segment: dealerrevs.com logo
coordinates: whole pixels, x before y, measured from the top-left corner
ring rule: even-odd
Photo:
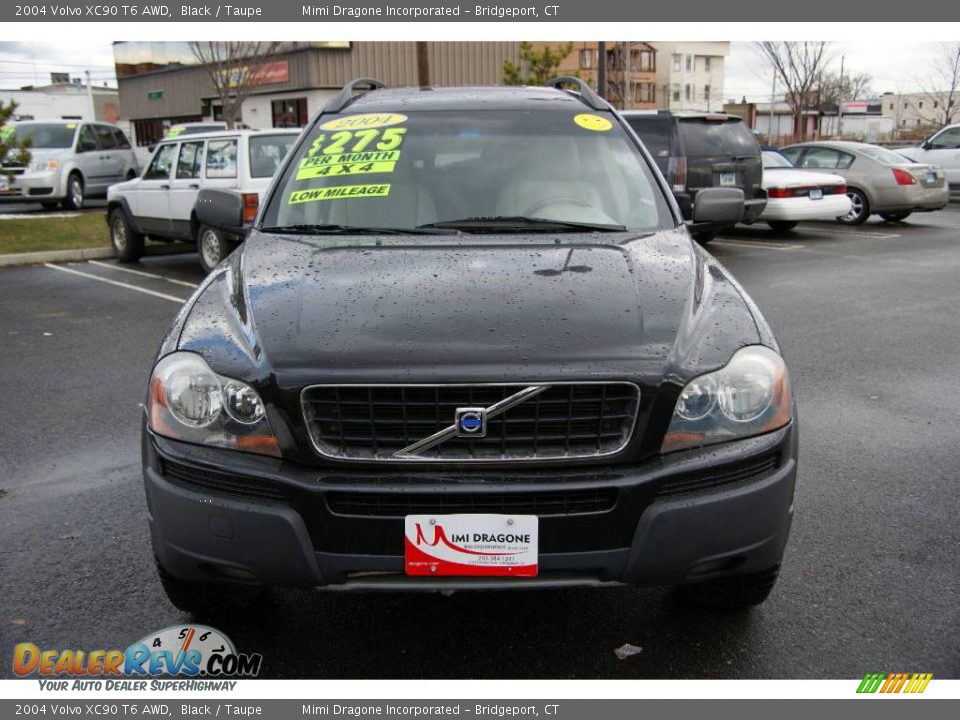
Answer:
[[[857,689],[857,693],[866,694],[878,693],[883,694],[918,694],[923,693],[933,676],[932,673],[866,673]]]
[[[45,678],[108,679],[147,677],[212,678],[221,677],[254,677],[261,671],[262,655],[238,653],[233,643],[226,635],[212,627],[200,625],[171,626],[150,634],[123,650],[46,649],[29,642],[17,644],[14,649],[13,670],[17,677],[36,675]],[[127,689],[119,687],[109,689]]]

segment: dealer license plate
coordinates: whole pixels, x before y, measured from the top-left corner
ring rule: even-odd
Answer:
[[[823,190],[820,188],[814,188],[809,191],[809,198],[812,200],[819,200],[823,198]]]
[[[720,173],[720,186],[727,187],[736,186],[736,173]]]
[[[407,576],[497,576],[536,577],[538,570],[538,517],[529,515],[483,514],[453,514],[449,515],[410,515],[405,517],[405,567]]]

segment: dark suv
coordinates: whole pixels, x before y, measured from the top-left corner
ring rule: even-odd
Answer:
[[[620,116],[587,87],[386,88],[373,81],[371,90],[355,96],[349,84],[307,127],[281,166],[244,244],[209,276],[180,312],[160,349],[149,381],[143,435],[143,468],[154,553],[166,594],[182,610],[205,611],[242,591],[278,585],[354,589],[439,590],[617,584],[676,585],[707,603],[738,606],[760,603],[774,585],[792,517],[797,451],[795,412],[787,370],[770,328],[743,289],[709,253],[693,243],[663,178]],[[730,223],[743,213],[743,195],[736,188],[709,188],[693,197],[693,221]],[[239,225],[242,208],[228,192],[221,203],[212,191],[197,218],[210,226]]]
[[[686,219],[690,220],[694,200],[700,189],[716,187],[736,187],[743,191],[745,199],[743,221],[754,222],[765,208],[767,198],[762,186],[762,163],[760,147],[740,117],[723,114],[687,111],[627,111],[621,113],[649,151],[666,179]],[[714,225],[703,225],[692,229],[697,240],[708,241],[723,227]]]

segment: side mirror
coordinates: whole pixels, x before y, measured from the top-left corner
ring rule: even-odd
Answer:
[[[97,146],[95,142],[91,140],[81,140],[79,144],[79,152],[89,152],[97,150]]]
[[[744,192],[738,188],[708,188],[700,190],[696,195],[693,204],[692,219],[693,223],[708,223],[718,225],[732,225],[740,221],[744,212]]]
[[[236,235],[244,235],[246,231],[243,226],[243,210],[242,199],[239,193],[224,190],[210,189],[201,189],[198,194],[195,206],[195,213],[199,223]]]

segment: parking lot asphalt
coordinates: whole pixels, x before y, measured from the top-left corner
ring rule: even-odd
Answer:
[[[267,677],[314,678],[856,678],[867,672],[932,672],[937,677],[960,677],[960,454],[957,450],[960,419],[960,207],[894,224],[872,222],[859,228],[807,223],[789,235],[773,237],[764,227],[739,228],[709,246],[748,289],[775,329],[792,372],[800,409],[801,451],[795,522],[779,584],[765,605],[741,616],[717,614],[676,605],[669,590],[627,588],[441,595],[357,595],[299,591],[280,591],[272,608],[213,622],[230,636],[241,652],[261,652]],[[121,649],[149,632],[187,619],[166,602],[153,569],[139,461],[140,404],[159,339],[201,276],[193,255],[177,255],[121,267],[110,261],[0,270],[0,677],[10,677],[13,644],[29,640],[43,648]],[[642,647],[641,653],[619,661],[612,651],[626,642]]]

